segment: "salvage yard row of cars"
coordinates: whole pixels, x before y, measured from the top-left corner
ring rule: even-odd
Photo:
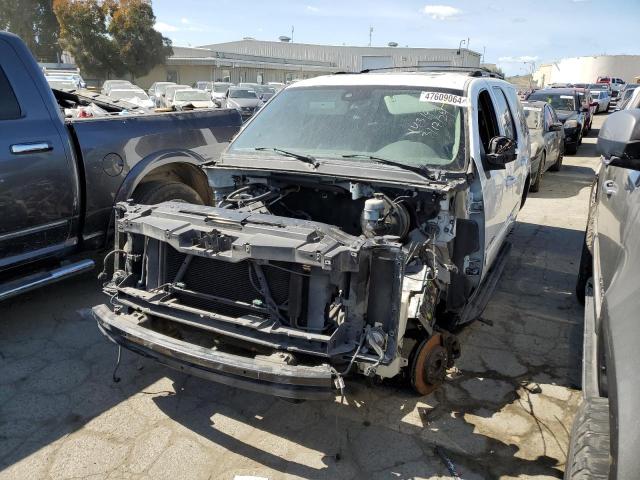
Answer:
[[[349,375],[401,379],[423,396],[441,384],[463,348],[454,332],[480,316],[502,272],[511,246],[508,238],[530,190],[539,190],[543,171],[560,169],[565,150],[574,151],[592,124],[590,94],[576,87],[540,89],[521,102],[514,87],[491,72],[475,68],[436,68],[413,72],[365,72],[317,77],[292,84],[273,97],[254,115],[245,115],[241,98],[260,89],[253,84],[225,85],[223,97],[213,83],[193,89],[163,81],[146,92],[153,103],[179,110],[180,102],[198,102],[195,91],[224,108],[122,115],[125,108],[109,97],[127,84],[107,83],[100,94],[56,87],[44,76],[22,40],[10,33],[0,33],[0,95],[6,100],[0,109],[3,194],[0,198],[0,301],[93,268],[90,252],[107,249],[103,288],[110,301],[92,309],[100,331],[116,344],[168,366],[215,382],[292,399],[327,399],[342,391]],[[601,131],[598,146],[605,160],[594,185],[577,290],[585,299],[584,403],[575,422],[565,478],[640,478],[640,444],[635,413],[640,384],[637,374],[638,253],[640,248],[640,109],[611,114]],[[93,105],[106,112],[100,120],[65,114]]]

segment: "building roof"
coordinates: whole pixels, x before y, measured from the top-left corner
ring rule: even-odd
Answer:
[[[173,55],[167,59],[167,65],[202,65],[225,66],[241,66],[267,68],[289,70],[298,70],[303,69],[307,71],[332,72],[339,70],[329,62],[294,59],[280,57],[242,54],[243,53],[225,52],[203,47],[185,47],[175,46],[173,49]]]
[[[383,73],[347,74],[316,77],[309,79],[299,81],[292,84],[287,88],[295,88],[316,86],[365,85],[413,86],[420,87],[424,87],[447,88],[455,90],[463,90],[466,83],[474,78],[465,73],[435,72],[400,72],[394,71]]]
[[[392,57],[394,66],[416,65],[420,63],[462,65],[468,65],[479,66],[481,54],[467,49],[403,47],[374,47],[312,44],[245,39],[245,40],[205,45],[199,48],[204,48],[227,54],[234,54],[253,55],[272,58],[285,58],[292,62],[301,62],[305,64],[329,66],[346,71],[357,71],[364,68],[363,58],[370,57]]]

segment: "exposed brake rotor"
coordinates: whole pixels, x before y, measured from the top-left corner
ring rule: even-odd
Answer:
[[[443,337],[440,333],[436,333],[431,337],[422,341],[415,352],[411,366],[411,385],[420,395],[426,395],[432,392],[444,381],[447,367],[450,362],[448,352],[444,345]]]

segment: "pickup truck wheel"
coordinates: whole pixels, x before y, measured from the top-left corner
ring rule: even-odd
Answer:
[[[563,152],[559,154],[558,158],[554,164],[548,169],[551,171],[557,171],[561,170],[562,166],[563,158],[563,153],[565,152]]]
[[[529,189],[529,191],[535,193],[539,191],[541,183],[542,173],[543,168],[546,161],[546,153],[543,152],[542,159],[541,157],[539,168],[536,174],[536,176],[534,182],[530,184]]]
[[[578,410],[573,424],[564,477],[565,480],[605,480],[609,478],[610,462],[609,403],[607,398],[591,398],[583,401]]]
[[[133,195],[134,200],[138,203],[148,205],[152,205],[168,201],[182,201],[188,203],[200,205],[204,205],[203,201],[196,191],[187,185],[178,181],[158,182],[150,182],[144,183],[137,188]]]

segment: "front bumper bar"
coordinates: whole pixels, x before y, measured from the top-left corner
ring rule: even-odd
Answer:
[[[331,367],[327,364],[316,366],[295,366],[278,363],[263,359],[250,358],[210,349],[182,341],[159,333],[140,325],[137,317],[112,312],[105,304],[93,307],[92,311],[100,330],[113,342],[139,354],[153,359],[162,364],[186,373],[230,386],[286,398],[316,400],[333,397]]]

